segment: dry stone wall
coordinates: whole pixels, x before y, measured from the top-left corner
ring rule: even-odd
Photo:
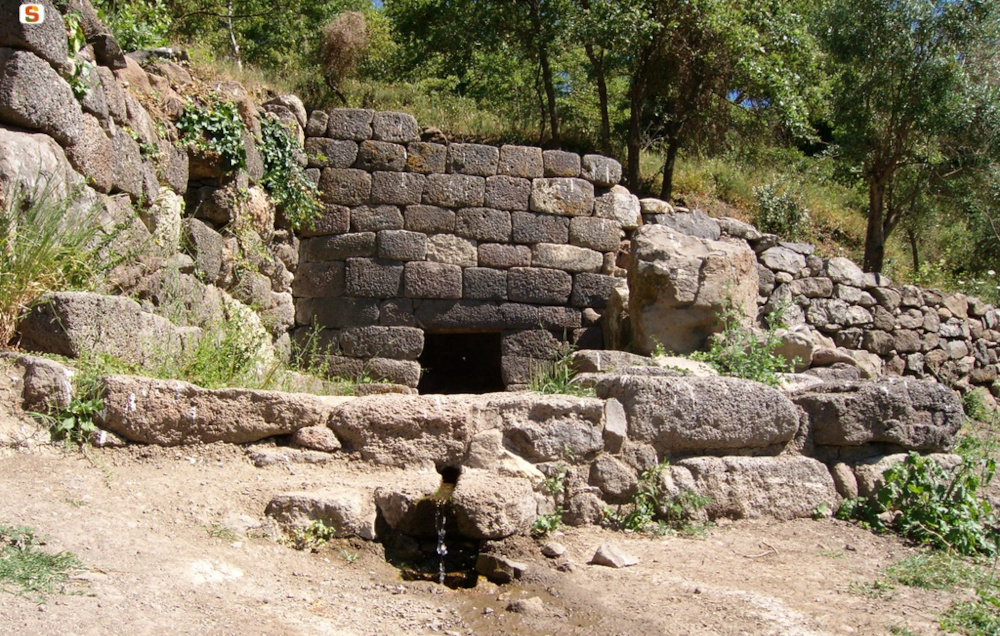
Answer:
[[[713,219],[698,211],[675,209],[659,200],[645,199],[641,201],[644,223],[665,226],[676,234],[687,235],[717,247],[733,239],[746,241],[756,257],[757,305],[762,323],[770,313],[783,308],[783,322],[788,326],[782,350],[789,359],[799,358],[800,369],[845,364],[857,367],[865,378],[885,375],[933,378],[963,392],[975,386],[988,386],[995,396],[1000,346],[1000,312],[975,297],[906,285],[896,285],[884,276],[863,272],[856,264],[844,257],[821,258],[810,244],[788,242],[732,218]]]
[[[622,239],[640,223],[639,200],[619,185],[621,164],[606,157],[527,147],[420,141],[418,123],[408,114],[352,109],[312,112],[306,126],[305,148],[311,177],[317,183],[325,208],[314,229],[302,233],[298,275],[295,285],[296,323],[302,327],[323,326],[323,341],[337,346],[330,367],[351,376],[366,372],[416,387],[425,332],[500,332],[503,382],[509,387],[525,385],[541,360],[556,358],[563,340],[583,348],[603,348],[600,319],[612,289],[625,272],[618,264]]]

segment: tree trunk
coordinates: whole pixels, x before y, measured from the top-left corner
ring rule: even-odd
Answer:
[[[916,234],[912,227],[907,227],[907,236],[910,244],[913,269],[914,273],[918,273],[920,268],[917,238],[916,239]]]
[[[554,84],[541,16],[538,0],[534,0],[530,3],[531,17],[535,32],[537,52],[542,73],[542,77],[548,104],[549,123],[552,133],[552,141],[557,148],[560,144],[559,124]]]
[[[633,192],[638,194],[641,190],[640,154],[641,150],[641,120],[643,92],[642,84],[644,80],[641,71],[637,70],[633,75],[632,82],[629,93],[630,107],[630,115],[627,139],[627,166],[626,183]]]
[[[676,159],[680,145],[680,138],[676,135],[671,135],[667,148],[666,157],[663,169],[663,179],[661,188],[660,197],[663,201],[670,201],[672,194],[672,180]]]
[[[232,0],[228,0],[227,25],[228,31],[236,62],[238,69],[242,70],[241,52],[236,37],[232,21],[233,13],[233,4]]]
[[[585,44],[586,53],[594,69],[595,79],[597,86],[601,119],[601,124],[599,141],[601,150],[605,155],[611,156],[610,122],[607,87],[604,64],[604,51],[598,56],[592,44]]]
[[[869,204],[863,268],[865,272],[874,273],[881,273],[884,264],[885,242],[885,236],[883,220],[884,210],[884,202],[886,187],[884,176],[869,179]]]

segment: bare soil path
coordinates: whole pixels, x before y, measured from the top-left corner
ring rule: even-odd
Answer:
[[[877,536],[834,520],[775,523],[738,522],[709,528],[703,537],[652,539],[595,528],[569,528],[557,539],[567,547],[570,571],[560,571],[529,538],[516,542],[517,557],[529,564],[528,576],[515,586],[497,586],[483,581],[473,590],[451,590],[431,583],[402,581],[397,570],[383,561],[381,545],[355,540],[336,540],[314,552],[294,550],[281,542],[262,514],[271,496],[279,492],[323,487],[338,483],[375,487],[401,476],[341,458],[323,465],[292,464],[255,468],[243,447],[218,444],[174,449],[146,447],[68,452],[51,448],[0,457],[0,524],[30,525],[49,538],[48,549],[74,551],[86,565],[63,593],[42,601],[0,592],[0,632],[15,635],[180,634],[724,634],[888,634],[893,627],[919,634],[939,634],[936,618],[956,595],[905,588],[874,594],[871,585],[888,565],[914,551],[893,538]],[[641,559],[637,566],[616,570],[586,564],[599,544],[609,542]],[[510,601],[538,596],[543,601],[518,614],[507,609]]]

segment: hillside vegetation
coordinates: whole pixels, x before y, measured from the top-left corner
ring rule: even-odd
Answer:
[[[535,143],[608,154],[622,159],[630,188],[714,212],[742,217],[790,238],[815,241],[824,252],[847,254],[896,280],[965,291],[995,301],[1000,240],[992,206],[997,186],[998,75],[995,46],[1000,8],[980,0],[846,0],[749,2],[670,0],[384,0],[292,0],[279,7],[263,0],[97,0],[98,5],[126,50],[176,43],[192,49],[196,65],[296,92],[313,108],[341,106],[404,110],[455,139]]]

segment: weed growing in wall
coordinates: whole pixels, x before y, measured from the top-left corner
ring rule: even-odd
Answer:
[[[711,499],[690,490],[682,490],[672,496],[667,496],[662,489],[662,475],[669,465],[669,461],[664,461],[641,473],[636,489],[629,504],[613,509],[609,508],[605,510],[605,522],[615,529],[661,534],[674,530],[686,528],[703,508],[710,503]]]
[[[265,170],[262,184],[278,207],[283,212],[288,225],[293,230],[313,226],[320,213],[316,187],[296,160],[296,155],[301,150],[297,140],[293,138],[277,118],[270,114],[265,114],[261,120],[261,141],[260,148]]]
[[[246,168],[246,150],[243,140],[245,129],[235,103],[218,101],[208,107],[202,107],[190,102],[186,105],[182,115],[175,124],[181,136],[181,143],[218,154],[223,162],[225,170],[232,171]]]
[[[88,288],[108,270],[109,264],[102,256],[102,231],[96,210],[80,211],[72,209],[73,199],[59,196],[54,185],[50,183],[31,189],[15,186],[7,194],[0,212],[0,345],[8,343],[13,335],[19,317],[43,294],[53,291]]]
[[[594,397],[594,388],[582,385],[578,380],[572,366],[571,358],[572,350],[568,352],[555,361],[540,363],[532,372],[528,387],[532,391],[544,394],[562,394],[586,397]]]
[[[779,373],[794,371],[794,362],[790,363],[782,356],[774,353],[780,344],[780,338],[776,331],[782,326],[780,319],[780,309],[777,317],[773,315],[768,317],[769,328],[757,332],[741,325],[741,317],[731,301],[728,299],[719,316],[722,331],[712,336],[708,351],[693,353],[690,358],[708,363],[722,375],[737,377],[756,381],[772,386],[778,385]]]

